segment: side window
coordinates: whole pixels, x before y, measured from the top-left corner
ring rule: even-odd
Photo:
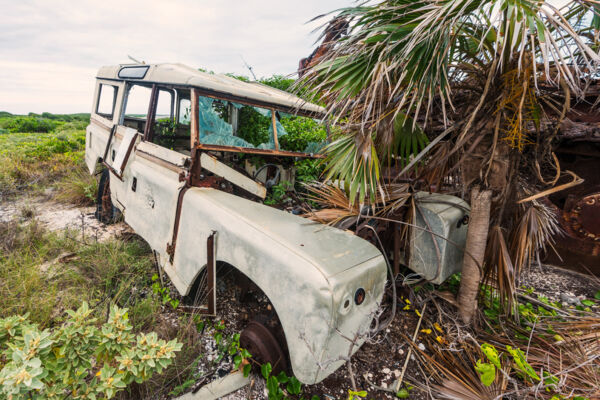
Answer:
[[[125,119],[147,119],[147,115],[151,96],[151,88],[138,85],[132,85],[129,89],[124,115]]]
[[[189,98],[180,98],[179,103],[179,108],[178,123],[185,125],[190,125],[191,119],[191,102]]]
[[[153,128],[152,141],[159,145],[186,155],[190,155],[190,119],[189,115],[190,101],[184,98],[185,96],[189,97],[189,91],[180,89],[176,90],[165,89],[159,88],[157,103],[155,122]],[[175,116],[174,103],[175,93],[177,93],[179,98],[179,114]],[[186,111],[186,105],[185,100],[187,104],[188,111]]]
[[[158,121],[164,119],[172,119],[172,101],[173,97],[171,92],[163,90],[159,90],[158,94],[156,114],[156,120]]]
[[[99,91],[99,95],[96,112],[97,114],[107,118],[112,119],[114,111],[117,89],[115,86],[104,84],[100,84]]]

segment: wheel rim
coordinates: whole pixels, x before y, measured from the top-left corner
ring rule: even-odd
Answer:
[[[287,368],[287,361],[284,353],[276,338],[267,327],[256,321],[251,321],[246,328],[242,331],[240,339],[240,345],[249,351],[253,358],[261,363],[270,363],[272,367],[272,374],[276,375]]]

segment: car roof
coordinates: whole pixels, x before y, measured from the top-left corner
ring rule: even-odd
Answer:
[[[297,110],[303,113],[322,115],[326,112],[322,107],[308,102],[290,93],[256,82],[246,82],[221,74],[206,73],[185,65],[177,63],[165,63],[161,64],[124,64],[100,67],[96,78],[124,81],[130,81],[189,86],[198,88],[215,94],[215,98],[221,95],[251,102],[276,106]],[[147,70],[142,78],[120,77],[119,71],[133,67],[147,67]]]

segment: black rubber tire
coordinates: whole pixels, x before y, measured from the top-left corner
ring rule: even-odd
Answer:
[[[110,173],[108,169],[104,169],[101,174],[98,186],[98,191],[97,196],[95,217],[100,221],[107,224],[114,222],[115,216],[114,207],[111,200],[110,195]]]

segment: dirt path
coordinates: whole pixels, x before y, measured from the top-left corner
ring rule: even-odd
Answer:
[[[123,222],[110,225],[103,224],[94,217],[95,207],[81,207],[59,203],[40,197],[34,198],[23,198],[10,202],[0,203],[0,222],[4,222],[12,219],[29,220],[34,218],[50,231],[71,230],[79,231],[81,234],[99,241],[105,241],[117,235],[128,232],[132,232],[128,225]]]

